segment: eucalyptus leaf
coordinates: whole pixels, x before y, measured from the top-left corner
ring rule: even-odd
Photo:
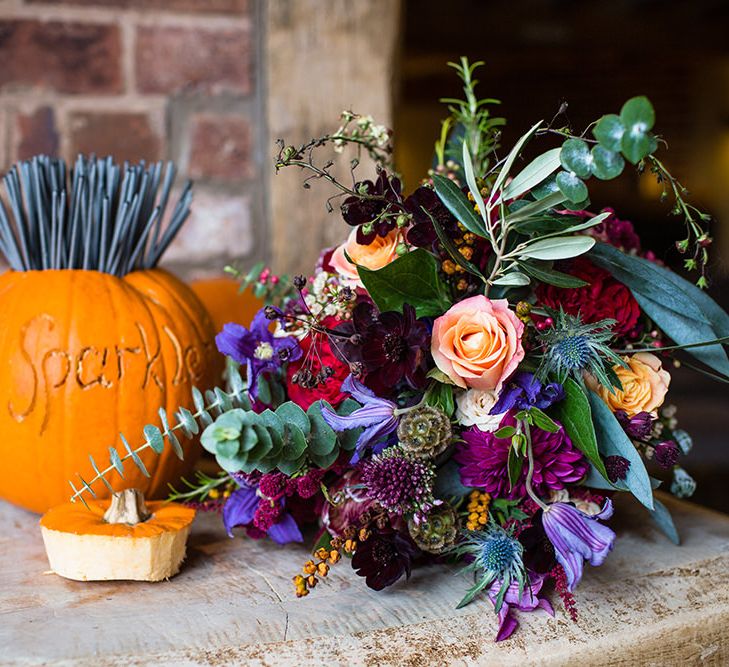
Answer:
[[[620,115],[620,119],[625,128],[628,133],[635,132],[646,132],[652,129],[655,122],[655,113],[652,104],[648,98],[644,96],[637,96],[626,101],[621,109]]]
[[[520,259],[525,257],[542,260],[552,260],[565,259],[581,255],[589,251],[595,245],[595,239],[590,236],[573,236],[557,237],[539,240],[528,245],[525,249],[520,252]]]
[[[602,117],[596,124],[592,131],[599,144],[608,150],[613,151],[620,151],[622,137],[625,131],[625,127],[619,116],[615,114],[610,114]]]
[[[632,164],[636,164],[641,160],[656,150],[657,146],[657,141],[653,135],[642,133],[631,134],[627,131],[622,140],[621,145],[622,151],[625,156]]]
[[[621,456],[631,463],[624,480],[615,483],[616,488],[623,488],[628,490],[644,505],[650,510],[654,509],[653,497],[651,483],[643,461],[640,455],[613,414],[600,396],[591,391],[587,391],[587,397],[591,408],[598,446],[601,455],[605,457],[613,455]]]
[[[599,243],[591,250],[590,257],[593,262],[610,273],[629,288],[641,308],[672,340],[681,345],[714,340],[729,335],[729,315],[703,291],[668,269],[648,260],[624,253],[607,244]],[[711,368],[729,376],[729,359],[723,347],[718,344],[706,346],[686,348],[686,352]]]
[[[565,141],[560,152],[560,161],[565,170],[572,172],[581,178],[590,178],[592,171],[592,162],[593,158],[589,148],[586,142],[580,139],[571,138]]]
[[[305,436],[309,434],[311,427],[309,419],[304,410],[295,403],[289,401],[281,405],[275,410],[275,414],[287,425],[295,425],[302,433]]]
[[[560,191],[564,196],[566,200],[578,202],[584,200],[588,195],[588,190],[586,185],[576,173],[572,171],[560,171],[556,177],[556,182]]]
[[[619,152],[609,150],[602,145],[595,145],[592,150],[593,163],[592,164],[592,172],[598,179],[605,180],[609,180],[615,178],[621,174],[624,168],[625,163],[623,158]]]
[[[418,317],[440,315],[451,306],[451,301],[447,294],[447,289],[439,276],[439,263],[432,254],[420,248],[401,256],[393,262],[374,272],[359,265],[358,273],[371,298],[382,312],[391,311],[402,312],[403,305],[408,304],[414,307]]]

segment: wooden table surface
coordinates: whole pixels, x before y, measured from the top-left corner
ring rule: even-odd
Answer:
[[[490,603],[480,600],[457,612],[454,608],[469,582],[441,566],[415,570],[409,586],[401,583],[382,593],[371,592],[344,562],[304,600],[294,597],[291,579],[308,555],[303,548],[281,548],[267,541],[227,538],[216,515],[202,515],[195,522],[183,571],[168,582],[149,584],[128,582],[78,583],[49,574],[36,516],[0,502],[0,664],[136,665],[325,664],[408,665],[479,664],[502,665],[616,665],[729,664],[729,517],[685,503],[667,500],[683,538],[683,546],[675,547],[646,522],[642,510],[625,497],[612,523],[620,537],[605,566],[587,570],[576,596],[581,619],[572,624],[555,598],[556,618],[540,612],[521,615],[521,628],[509,641],[493,644],[496,622]]]

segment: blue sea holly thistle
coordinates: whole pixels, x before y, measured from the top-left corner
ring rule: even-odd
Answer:
[[[538,337],[543,350],[543,355],[537,373],[539,379],[544,380],[549,376],[556,377],[558,382],[564,383],[569,376],[582,383],[583,373],[587,372],[592,375],[604,386],[611,391],[616,387],[620,388],[620,382],[612,367],[617,365],[625,367],[625,362],[607,345],[613,337],[612,328],[614,320],[606,319],[593,323],[583,323],[579,317],[560,311],[548,311],[554,325],[539,332]]]
[[[468,591],[456,608],[462,608],[471,602],[477,594],[488,588],[495,582],[500,582],[500,587],[495,603],[495,611],[498,613],[503,603],[504,597],[512,582],[518,582],[520,596],[527,582],[527,576],[522,559],[523,547],[510,533],[492,520],[482,530],[465,532],[465,539],[450,552],[456,557],[472,559],[463,571],[473,571],[476,580],[474,585]]]

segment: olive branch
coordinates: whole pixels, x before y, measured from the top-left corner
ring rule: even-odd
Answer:
[[[72,480],[68,480],[73,492],[70,501],[75,503],[78,499],[88,508],[84,493],[88,492],[94,499],[98,496],[91,486],[100,480],[112,494],[114,491],[106,476],[115,471],[124,478],[124,463],[131,461],[146,477],[150,476],[139,454],[149,448],[159,455],[165,448],[165,438],[182,461],[184,453],[175,431],[179,431],[186,437],[190,438],[212,423],[216,417],[235,408],[252,409],[247,394],[247,386],[236,369],[230,369],[229,374],[230,393],[217,387],[204,393],[194,386],[191,391],[195,413],[181,406],[175,413],[176,423],[170,426],[165,408],[160,408],[158,412],[162,429],[150,423],[143,428],[145,443],[133,449],[124,435],[119,434],[126,453],[122,454],[114,445],[109,447],[109,465],[101,470],[91,454],[89,457],[95,476],[88,481],[77,472],[77,476],[81,484],[77,487]]]

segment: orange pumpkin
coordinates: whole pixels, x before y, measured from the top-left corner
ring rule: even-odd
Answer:
[[[183,505],[161,501],[146,502],[136,490],[129,489],[109,500],[89,500],[88,509],[80,503],[66,503],[53,508],[40,519],[42,535],[52,570],[61,576],[80,581],[127,579],[131,580],[160,581],[177,573],[184,558],[186,541],[195,514],[194,510]]]
[[[1,498],[39,513],[68,499],[70,492],[68,481],[80,473],[87,479],[93,476],[89,453],[100,466],[108,464],[110,444],[125,452],[118,437],[121,431],[133,447],[141,443],[143,425],[159,422],[158,409],[163,406],[171,415],[181,406],[191,407],[191,387],[205,389],[213,384],[222,360],[214,345],[215,326],[191,288],[161,269],[135,271],[120,278],[98,271],[70,270],[10,271],[0,276],[0,420]],[[133,485],[152,498],[166,496],[168,483],[189,472],[199,449],[193,442],[182,442],[186,458],[181,462],[168,445],[159,457],[148,448],[141,457],[151,477],[147,478],[131,463],[125,466],[125,478],[109,476],[116,489]],[[101,498],[109,495],[105,487],[98,482],[93,488]]]
[[[250,287],[243,292],[239,291],[239,283],[230,277],[221,277],[217,278],[198,280],[191,283],[192,288],[210,313],[217,331],[221,331],[225,323],[234,322],[247,326],[252,320],[257,311],[263,306],[263,302],[254,296]]]

